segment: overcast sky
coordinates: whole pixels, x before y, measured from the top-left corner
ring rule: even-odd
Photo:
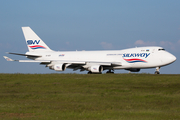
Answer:
[[[167,66],[161,68],[159,72],[166,74],[180,74],[180,6],[180,0],[17,0],[8,0],[4,1],[0,0],[0,50],[1,62],[0,73],[58,73],[36,63],[29,63],[7,62],[3,57],[4,55],[16,59],[26,59],[25,57],[6,54],[5,52],[13,52],[24,53],[28,51],[22,31],[20,27],[26,26],[30,26],[36,33],[51,49],[60,51],[89,50],[119,50],[127,48],[143,46],[160,46],[165,48],[169,52],[175,55],[177,58],[176,62]],[[141,70],[140,73],[154,73],[155,69]],[[121,70],[117,70],[116,73],[126,73],[129,71]],[[75,73],[72,70],[68,70],[63,73]],[[76,73],[80,73],[78,70]]]

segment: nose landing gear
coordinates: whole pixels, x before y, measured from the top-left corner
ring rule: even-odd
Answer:
[[[160,68],[161,67],[156,67],[155,75],[156,74],[160,74],[159,70]]]

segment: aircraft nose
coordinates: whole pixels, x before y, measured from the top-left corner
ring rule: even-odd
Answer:
[[[171,59],[173,62],[176,61],[177,58],[173,55],[172,54]]]
[[[166,65],[170,64],[176,61],[176,57],[172,54],[168,52],[163,53],[165,54],[161,53],[162,55],[160,58],[161,62]]]
[[[172,63],[176,61],[176,57],[174,55],[170,54],[167,59],[168,59],[169,62]]]

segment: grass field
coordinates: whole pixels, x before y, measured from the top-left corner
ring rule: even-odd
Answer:
[[[17,120],[21,119],[26,120],[52,120],[56,119],[67,120],[77,120],[81,119],[86,120],[180,120],[180,75],[162,75],[140,74],[94,74],[90,75],[78,74],[0,74],[0,120]]]

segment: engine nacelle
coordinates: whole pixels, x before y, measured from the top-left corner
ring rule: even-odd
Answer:
[[[95,65],[90,67],[89,66],[88,71],[91,71],[93,73],[99,73],[103,71],[103,67],[99,65]]]
[[[51,69],[57,71],[64,71],[66,68],[66,64],[56,64],[54,65],[49,67],[49,69]]]
[[[139,72],[141,70],[138,68],[132,68],[130,69],[125,69],[132,72]]]

